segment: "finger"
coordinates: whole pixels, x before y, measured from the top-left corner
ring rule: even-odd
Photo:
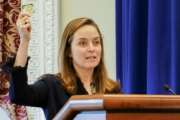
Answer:
[[[29,27],[27,27],[27,31],[30,32],[31,32],[32,29],[31,26]]]
[[[21,12],[19,15],[19,17],[20,19],[24,17],[30,17],[30,15],[26,13]]]
[[[30,21],[28,16],[24,16],[21,14],[20,14],[17,20],[17,26],[20,22],[21,24],[25,22],[23,21],[28,21],[26,20]]]
[[[31,17],[31,14],[30,13],[26,11],[24,11],[20,12],[25,16]]]
[[[17,20],[16,25],[17,27],[21,27],[22,23],[20,20]]]
[[[27,19],[25,20],[24,20],[20,22],[22,24],[26,24],[31,22]]]
[[[17,23],[17,27],[20,31],[24,31],[27,32],[25,31],[31,32],[31,23],[30,22],[26,22],[22,23],[23,22],[19,22]]]
[[[23,22],[24,21],[30,21],[29,17],[26,16],[20,19],[19,20]]]
[[[21,23],[23,23],[29,19],[25,17],[26,18],[21,18],[19,17],[16,22],[17,22],[17,26],[18,25]]]
[[[28,23],[31,24],[30,19],[28,18],[21,18],[23,19],[18,19],[17,22],[17,26],[19,26],[24,25]]]
[[[23,29],[29,32],[31,32],[31,24],[28,23],[28,24],[23,25]]]

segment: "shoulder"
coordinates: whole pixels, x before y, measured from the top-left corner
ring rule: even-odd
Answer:
[[[38,80],[46,83],[49,85],[58,84],[60,83],[61,84],[62,79],[57,75],[59,74],[44,74],[38,78]]]
[[[37,79],[42,80],[48,81],[51,80],[57,80],[58,78],[56,74],[44,74]]]
[[[60,78],[59,74],[45,74],[39,77],[39,81],[42,81],[47,87],[49,94],[58,97],[56,96],[61,96],[58,98],[61,98],[68,95],[66,90],[64,86],[62,81],[63,81],[61,77]]]

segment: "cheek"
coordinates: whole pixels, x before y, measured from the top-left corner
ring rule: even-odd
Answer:
[[[75,59],[77,60],[83,57],[83,51],[81,49],[77,48],[72,48],[71,51],[72,55],[72,59],[76,60]]]
[[[97,53],[99,57],[101,57],[102,51],[101,47],[100,46],[97,50]]]

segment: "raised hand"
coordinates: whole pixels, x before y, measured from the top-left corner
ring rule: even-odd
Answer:
[[[26,64],[28,54],[28,50],[29,42],[31,38],[31,28],[30,15],[29,15],[26,13],[20,13],[20,14],[17,21],[17,28],[20,35],[20,43],[17,53],[15,62],[14,66],[19,66],[24,67]]]
[[[17,21],[17,28],[20,35],[20,40],[23,41],[29,41],[31,37],[31,28],[30,15],[29,15],[26,13],[20,13]]]

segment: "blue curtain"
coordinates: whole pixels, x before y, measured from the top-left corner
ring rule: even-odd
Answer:
[[[180,0],[116,0],[116,47],[117,75],[117,79],[120,80],[122,91],[127,94],[165,94],[172,94],[162,87],[167,84],[172,90],[178,94],[180,93]]]

